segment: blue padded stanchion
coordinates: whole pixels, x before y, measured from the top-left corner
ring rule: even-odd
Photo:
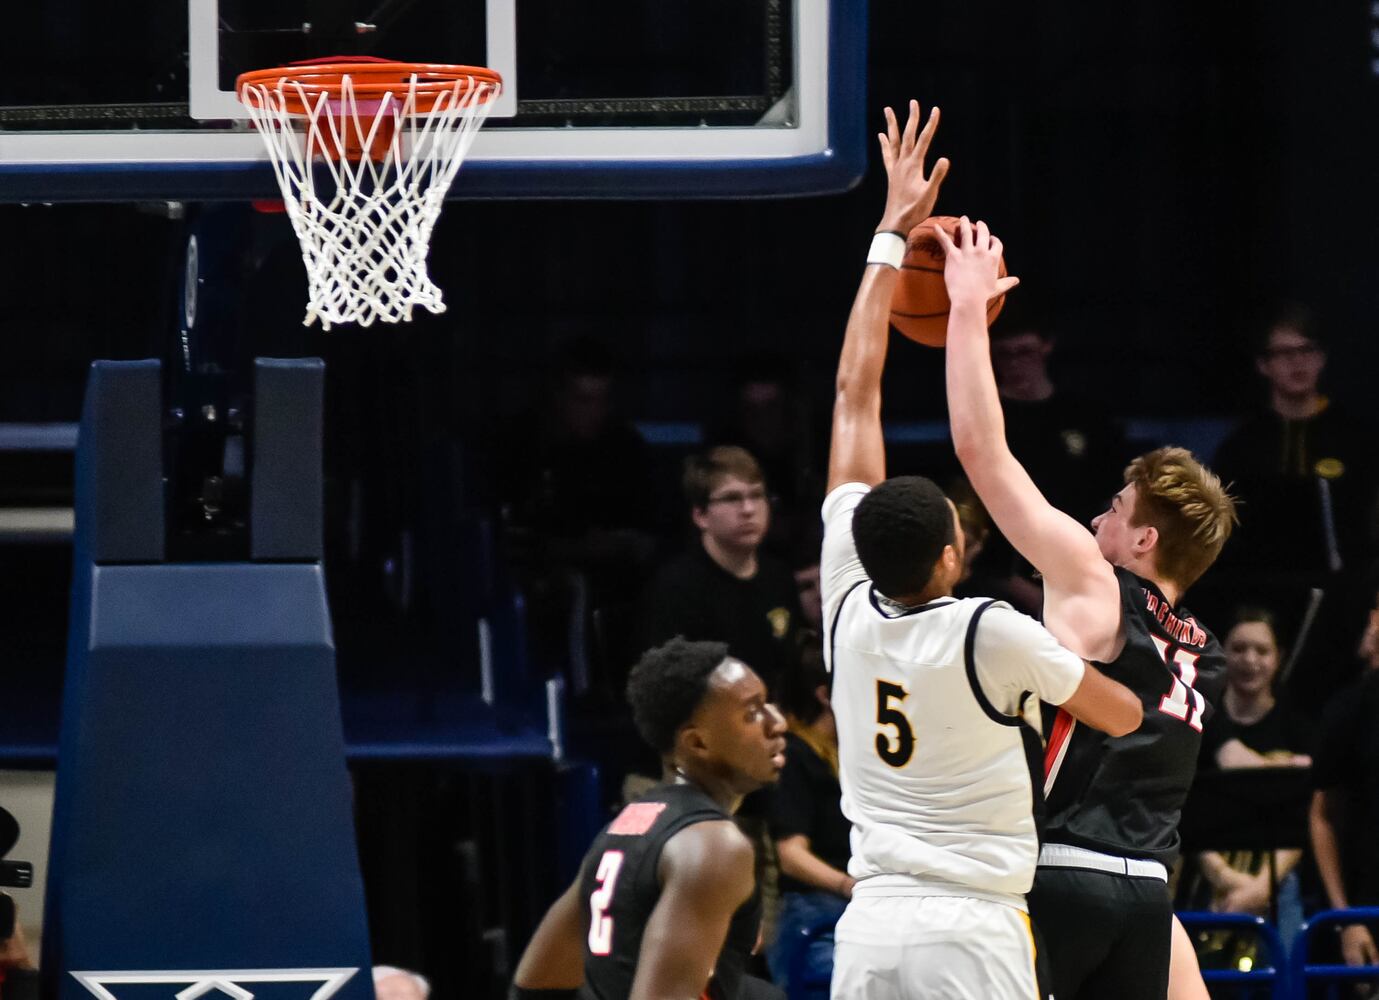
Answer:
[[[95,363],[91,373],[79,444],[73,606],[60,746],[43,956],[48,997],[244,996],[372,999],[368,937],[345,761],[330,618],[319,560],[281,561],[294,547],[281,532],[256,533],[272,539],[273,562],[164,563],[161,542],[164,525],[158,363]],[[319,361],[275,368],[279,391],[299,376],[303,398],[319,399]],[[320,468],[320,436],[298,440],[300,468]],[[313,552],[313,518],[299,515],[294,524],[309,535],[296,555]]]

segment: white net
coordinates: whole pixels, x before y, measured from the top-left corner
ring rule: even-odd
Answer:
[[[429,241],[449,187],[497,95],[498,83],[464,77],[436,93],[418,93],[416,76],[376,100],[357,100],[351,78],[345,75],[338,96],[312,92],[293,79],[280,79],[271,85],[245,84],[240,96],[268,149],[288,213],[303,252],[309,287],[305,326],[319,319],[326,331],[334,324],[411,321],[414,306],[439,314],[446,309],[441,292],[426,272]]]

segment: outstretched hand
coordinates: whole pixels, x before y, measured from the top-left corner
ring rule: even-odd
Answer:
[[[937,107],[933,108],[921,132],[919,128],[920,112],[918,101],[910,100],[909,115],[902,134],[893,109],[887,106],[884,111],[888,131],[878,134],[884,164],[888,177],[888,189],[886,205],[879,229],[908,234],[913,227],[931,215],[943,180],[949,168],[949,160],[940,157],[926,179],[924,162],[931,141],[939,122],[940,113]]]
[[[1000,277],[999,270],[1003,247],[1001,241],[991,233],[984,222],[978,221],[975,226],[964,215],[960,220],[958,238],[956,243],[942,227],[935,227],[935,234],[945,250],[945,282],[951,303],[955,309],[961,304],[975,305],[984,311],[989,301],[1006,293],[1019,284],[1019,279],[1014,276]]]

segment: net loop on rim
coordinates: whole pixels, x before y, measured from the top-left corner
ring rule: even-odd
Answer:
[[[498,74],[484,68],[351,60],[275,68],[242,74],[236,91],[263,139],[304,259],[308,280],[307,326],[319,319],[326,331],[335,323],[409,322],[417,305],[437,314],[446,310],[442,294],[426,272],[429,242],[446,194],[502,86]]]

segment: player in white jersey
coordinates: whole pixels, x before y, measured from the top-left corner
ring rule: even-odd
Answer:
[[[939,118],[936,108],[919,134],[919,109],[913,101],[903,135],[890,108],[881,144],[889,181],[886,207],[849,320],[838,370],[821,569],[828,663],[834,674],[832,699],[838,726],[843,811],[853,825],[849,874],[858,881],[836,932],[833,999],[1029,1000],[1038,994],[1034,946],[1023,895],[1032,882],[1038,850],[1035,811],[1039,803],[1026,750],[1037,736],[1022,717],[1039,699],[1060,705],[1091,726],[1119,735],[1138,727],[1142,709],[1134,695],[1058,645],[1041,626],[1002,603],[950,596],[962,568],[962,537],[955,508],[931,481],[916,476],[886,480],[879,388],[887,348],[889,308],[905,234],[932,211],[948,161],[940,159],[927,179],[923,160]]]

